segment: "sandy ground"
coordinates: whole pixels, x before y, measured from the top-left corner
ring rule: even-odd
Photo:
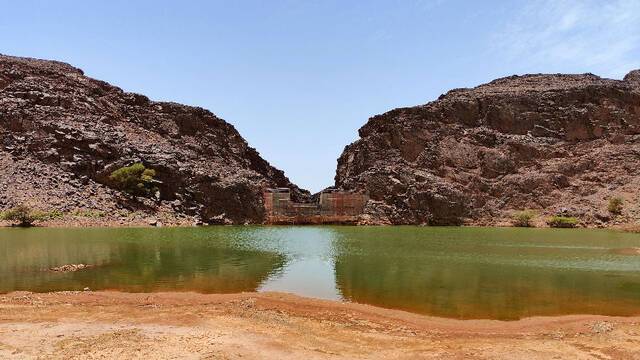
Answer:
[[[640,317],[620,318],[583,315],[573,316],[531,318],[507,322],[484,320],[455,320],[430,317],[358,304],[336,302],[304,298],[282,293],[250,293],[226,295],[207,295],[188,293],[133,294],[114,292],[62,292],[49,294],[15,293],[0,296],[0,359],[128,359],[132,358],[163,359],[421,359],[640,359]]]

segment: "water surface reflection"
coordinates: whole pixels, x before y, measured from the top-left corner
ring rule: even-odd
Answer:
[[[394,227],[276,227],[223,227],[162,229],[0,229],[0,292],[19,290],[39,291],[93,289],[116,289],[126,291],[196,291],[206,293],[224,293],[246,291],[285,291],[307,296],[331,299],[339,299],[445,317],[513,319],[529,316],[580,313],[615,315],[640,314],[640,258],[618,249],[640,248],[640,236],[610,231],[579,230],[460,228]],[[63,274],[46,271],[50,267],[74,263],[96,264],[92,269]]]

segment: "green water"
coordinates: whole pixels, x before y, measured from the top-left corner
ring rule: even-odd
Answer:
[[[0,292],[23,290],[35,291],[78,290],[88,287],[93,290],[110,289],[135,292],[170,291],[194,291],[206,293],[226,293],[246,291],[284,291],[306,296],[350,301],[438,316],[469,319],[473,318],[515,319],[529,316],[571,314],[640,315],[640,258],[633,249],[640,248],[640,235],[604,230],[488,228],[385,227],[204,227],[198,228],[123,229],[0,229]],[[94,268],[70,273],[57,273],[46,270],[55,266],[78,263],[93,264]]]

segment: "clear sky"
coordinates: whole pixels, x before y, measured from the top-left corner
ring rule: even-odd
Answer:
[[[272,0],[182,1],[64,1],[0,0],[0,53],[60,60],[82,68],[87,75],[110,82],[127,91],[140,92],[155,100],[166,100],[205,107],[234,125],[261,155],[288,175],[298,185],[316,191],[332,184],[338,157],[345,146],[358,138],[357,131],[371,116],[399,107],[427,103],[453,87],[470,87],[506,75],[539,72],[591,73],[619,79],[633,68],[640,68],[640,0],[580,1],[546,0],[465,1],[461,0],[315,1]]]

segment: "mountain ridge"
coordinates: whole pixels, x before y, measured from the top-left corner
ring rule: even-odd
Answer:
[[[452,89],[435,100],[422,105],[399,108],[372,117],[358,131],[360,138],[347,146],[338,160],[334,188],[368,194],[371,198],[361,218],[361,224],[497,225],[506,223],[515,211],[534,208],[543,216],[559,214],[578,217],[584,226],[611,226],[640,220],[637,205],[640,181],[640,70],[633,70],[622,80],[605,79],[593,74],[532,74],[503,77],[472,88]],[[288,187],[295,202],[313,201],[317,197],[291,183],[284,172],[271,166],[244,140],[235,127],[204,108],[163,101],[151,101],[146,96],[125,91],[106,82],[85,76],[82,70],[64,62],[0,55],[0,210],[24,203],[37,208],[73,213],[102,213],[107,224],[138,224],[159,219],[168,224],[205,223],[233,224],[260,223],[264,220],[263,189],[271,187]],[[114,170],[139,162],[156,171],[160,191],[152,196],[134,198],[115,189],[108,177]],[[606,202],[613,197],[622,197],[626,204],[621,215],[606,213]]]
[[[155,102],[140,94],[126,92],[103,81],[86,77],[82,70],[62,62],[0,55],[0,132],[4,140],[0,152],[0,165],[3,170],[0,179],[0,206],[6,208],[21,203],[31,203],[33,207],[66,211],[101,211],[107,213],[123,213],[142,212],[141,216],[150,216],[159,211],[170,218],[192,219],[212,223],[260,223],[264,217],[261,193],[263,188],[275,186],[291,187],[295,199],[305,199],[310,194],[290,182],[283,172],[270,165],[242,137],[232,125],[205,109],[168,102]],[[111,171],[138,161],[155,170],[160,183],[157,199],[132,199],[114,190],[108,178]]]
[[[506,222],[512,212],[529,208],[539,210],[542,215],[567,214],[580,217],[586,226],[603,226],[622,221],[638,220],[636,209],[628,208],[624,216],[613,219],[605,212],[607,198],[618,194],[634,204],[640,176],[637,171],[628,167],[640,165],[635,152],[639,151],[640,121],[640,71],[629,72],[624,80],[605,79],[592,74],[535,74],[504,77],[473,88],[453,89],[428,104],[395,109],[373,117],[359,129],[359,139],[347,146],[338,160],[335,182],[340,189],[368,192],[373,200],[366,209],[365,222],[377,224],[463,224],[494,225]],[[610,167],[594,165],[590,158],[606,161]],[[579,169],[576,161],[585,163]]]

